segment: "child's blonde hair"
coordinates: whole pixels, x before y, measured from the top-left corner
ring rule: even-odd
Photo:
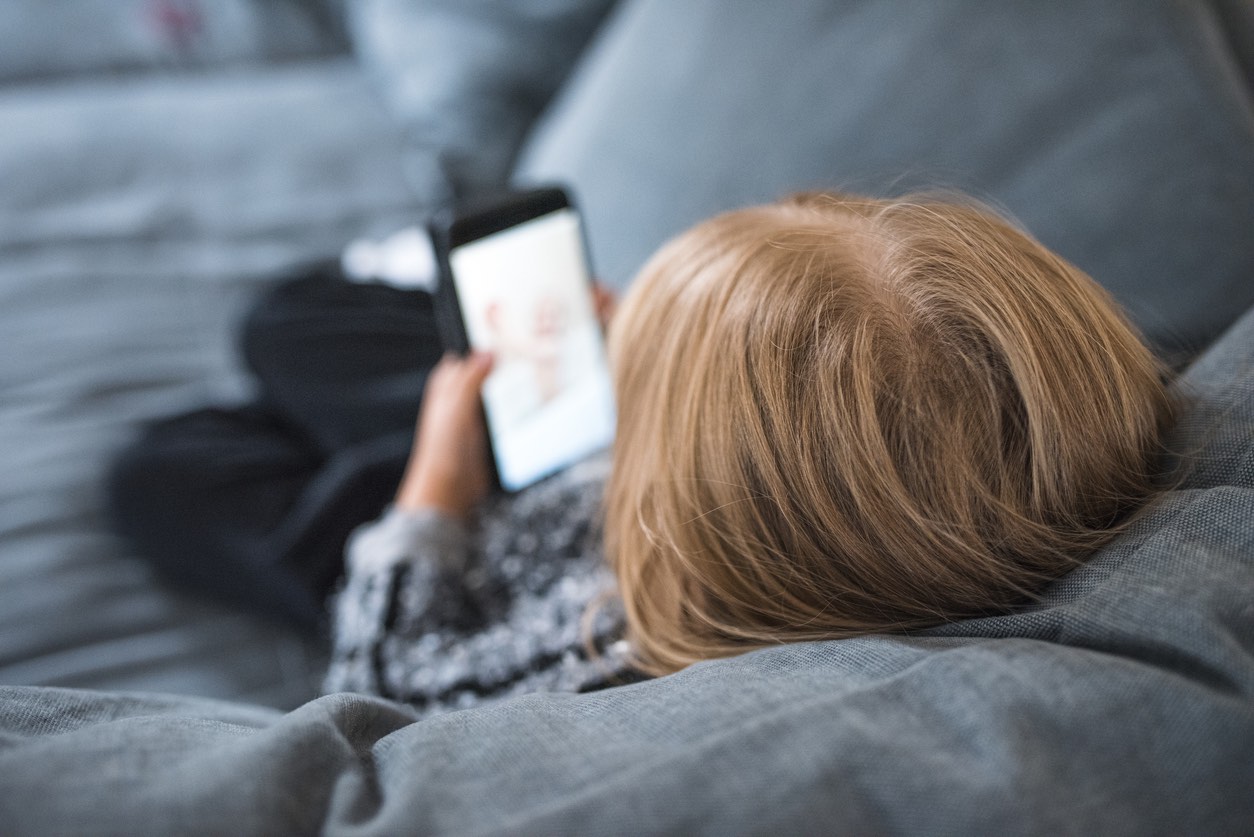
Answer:
[[[606,547],[626,608],[629,637],[641,669],[656,674],[770,644],[920,628],[1020,604],[1109,539],[1154,490],[1154,459],[1171,409],[1159,365],[1107,295],[1086,275],[1001,219],[970,204],[915,198],[889,200],[810,194],[716,217],[668,242],[644,268],[611,324],[611,345],[620,413],[614,468],[607,490]]]

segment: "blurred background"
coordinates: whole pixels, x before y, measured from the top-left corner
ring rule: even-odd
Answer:
[[[619,288],[664,238],[714,212],[804,189],[835,188],[887,195],[921,187],[961,188],[1000,207],[1111,290],[1164,355],[1179,367],[1254,302],[1254,112],[1251,95],[1254,5],[1246,0],[1066,0],[991,4],[974,0],[789,0],[229,0],[6,0],[0,7],[0,393],[0,683],[172,691],[290,706],[314,694],[322,667],[322,644],[276,623],[173,592],[108,531],[101,484],[110,459],[152,419],[211,403],[236,403],[250,394],[235,345],[235,325],[250,300],[278,276],[417,222],[443,200],[512,182],[568,182],[586,212],[597,272]]]

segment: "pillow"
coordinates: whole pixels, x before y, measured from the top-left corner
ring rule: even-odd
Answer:
[[[856,2],[852,0],[799,0],[786,4],[637,0],[622,7],[530,139],[516,172],[519,182],[569,180],[587,212],[593,256],[604,278],[621,287],[664,239],[712,213],[778,197],[793,190],[832,187],[883,195],[933,187],[960,188],[1007,210],[1043,241],[1110,289],[1159,348],[1177,360],[1205,345],[1254,300],[1254,129],[1249,92],[1210,3],[1133,0],[992,4],[975,0]]]
[[[295,58],[337,52],[344,48],[331,7],[320,4],[325,0],[7,0],[0,8],[0,81],[31,80],[65,75],[179,67],[200,67]]]
[[[408,147],[407,173],[410,188],[428,204],[505,186],[514,156],[528,128],[561,83],[613,0],[357,0],[348,7],[353,46],[405,133]]]
[[[1248,429],[1254,414],[1254,315],[1253,311],[1183,379],[1212,416],[1182,429],[1179,444],[1223,457],[1244,452],[1245,464],[1167,496],[1161,506],[1054,591],[1043,609],[954,625],[929,637],[876,636],[780,646],[695,665],[675,675],[589,694],[537,694],[416,722],[405,707],[358,695],[325,696],[283,716],[249,707],[159,696],[0,686],[0,831],[6,834],[226,832],[233,833],[716,834],[1247,834],[1254,810],[1254,647],[1254,482]],[[1204,444],[1214,430],[1241,443]]]

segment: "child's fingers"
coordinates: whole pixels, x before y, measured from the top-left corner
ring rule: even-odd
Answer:
[[[607,327],[617,304],[617,298],[615,293],[605,286],[598,283],[593,285],[594,303],[597,317],[603,328]]]
[[[432,371],[428,384],[430,390],[440,394],[434,397],[455,397],[459,400],[469,400],[469,396],[478,395],[487,376],[491,371],[493,360],[491,353],[474,352],[463,357],[450,353],[445,354]]]
[[[451,361],[449,389],[454,392],[459,404],[463,407],[472,407],[477,405],[484,381],[491,371],[493,359],[490,354],[482,352],[474,352],[463,358],[456,358]]]
[[[466,366],[467,384],[472,387],[478,392],[486,378],[492,370],[494,359],[492,353],[475,351],[464,359]]]
[[[446,355],[433,370],[424,395],[410,461],[396,499],[398,505],[409,508],[434,507],[456,516],[465,516],[486,493],[489,485],[486,441],[479,404],[479,396],[484,380],[492,368],[492,355],[475,353],[464,357]]]

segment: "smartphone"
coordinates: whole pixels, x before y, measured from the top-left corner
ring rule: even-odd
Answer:
[[[518,491],[611,444],[615,430],[615,409],[603,331],[597,315],[589,257],[581,217],[562,188],[545,188],[513,193],[486,203],[456,206],[435,215],[429,226],[438,269],[435,309],[443,342],[452,351],[482,350],[494,354],[494,366],[483,387],[482,399],[497,484],[507,492]]]

